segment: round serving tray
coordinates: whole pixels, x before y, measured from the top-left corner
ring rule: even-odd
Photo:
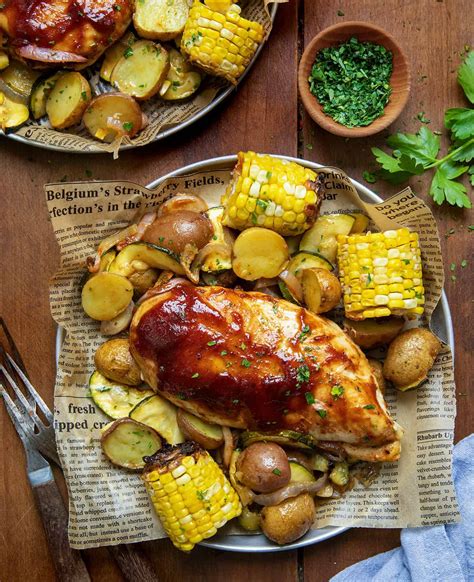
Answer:
[[[309,531],[306,535],[294,542],[284,546],[280,546],[272,542],[262,534],[242,535],[220,534],[205,542],[201,542],[200,545],[215,549],[238,552],[249,552],[259,553],[292,550],[318,543],[342,533],[351,528],[339,526],[341,527],[326,527]],[[171,177],[184,175],[198,172],[227,169],[231,170],[237,161],[236,155],[214,158],[188,165],[167,174],[146,185],[152,190],[165,180]],[[441,299],[432,316],[431,327],[438,337],[450,346],[454,356],[454,335],[450,310],[446,296],[443,290]],[[365,202],[374,203],[382,202],[381,198],[369,189],[351,178],[352,183],[361,197]],[[300,159],[281,155],[277,157],[298,163],[315,170],[323,165]],[[56,339],[56,361],[58,361],[59,354],[64,337],[64,328],[58,328]]]
[[[188,127],[192,124],[206,115],[214,109],[237,89],[252,67],[259,55],[269,38],[258,47],[254,56],[235,86],[232,85],[219,91],[211,102],[206,106],[184,121],[168,127],[159,132],[151,143],[157,142],[170,136]],[[11,133],[5,134],[0,128],[0,134],[8,138],[22,143],[49,150],[63,152],[80,154],[99,153],[108,153],[103,150],[89,150],[83,151],[72,149],[62,146],[51,145],[38,142],[35,140]],[[269,12],[273,23],[278,9],[278,4],[270,4]],[[123,151],[140,147],[133,144],[120,146],[119,151]]]

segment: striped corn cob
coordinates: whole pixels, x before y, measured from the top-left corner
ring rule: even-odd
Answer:
[[[313,224],[317,216],[319,204],[317,176],[315,172],[296,163],[249,151],[238,153],[238,160],[233,172],[232,179],[222,200],[225,209],[222,221],[224,225],[241,230],[253,226],[259,226],[271,229],[285,236],[301,234]]]
[[[166,445],[151,457],[147,458],[147,463],[142,476],[145,482],[153,504],[166,532],[175,546],[182,551],[191,551],[195,544],[216,534],[218,528],[241,513],[241,506],[239,498],[222,471],[210,455],[195,442],[188,441],[179,445],[173,446]]]
[[[344,291],[345,314],[348,318],[357,320],[394,315],[419,315],[423,313],[424,297],[420,251],[418,235],[405,228],[377,233],[346,235],[338,235],[338,255],[339,275]]]
[[[183,32],[181,43],[181,50],[191,61],[211,74],[223,77],[235,84],[244,71],[264,37],[264,31],[261,24],[244,19],[240,15],[240,7],[234,4],[222,12],[212,9],[199,1],[195,0],[190,10],[188,19]],[[225,7],[226,3],[217,3],[213,5]]]

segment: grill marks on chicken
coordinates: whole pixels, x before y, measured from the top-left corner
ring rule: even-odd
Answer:
[[[395,458],[399,452],[399,429],[389,415],[366,357],[336,324],[287,302],[259,293],[251,293],[216,287],[195,287],[187,285],[176,287],[144,302],[137,311],[132,322],[130,336],[131,349],[148,384],[174,403],[212,422],[234,427],[271,431],[285,428],[314,435],[317,439],[347,443],[354,447],[381,447],[376,456]]]
[[[107,47],[121,37],[131,22],[132,10],[132,0],[7,0],[0,12],[0,27],[7,35],[10,50],[19,57],[33,61],[54,64],[86,66],[93,63]]]

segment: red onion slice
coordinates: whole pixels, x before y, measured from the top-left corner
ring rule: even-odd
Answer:
[[[326,473],[316,481],[296,483],[291,483],[285,487],[271,493],[265,494],[254,495],[253,502],[263,506],[274,506],[289,498],[294,497],[302,493],[306,493],[315,494],[326,484],[328,477]]]

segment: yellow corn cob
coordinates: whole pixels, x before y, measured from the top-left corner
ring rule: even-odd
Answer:
[[[348,235],[338,235],[338,254],[339,276],[344,292],[345,313],[348,318],[357,320],[394,315],[419,315],[423,313],[424,293],[422,278],[421,253],[417,235],[404,228],[379,233],[372,233]]]
[[[207,452],[194,442],[189,441],[175,446],[165,446],[149,459],[142,476],[145,482],[155,509],[166,532],[175,546],[182,551],[191,551],[195,544],[216,534],[218,528],[222,527],[226,522],[240,514],[242,509],[239,497],[217,464]]]
[[[183,32],[181,43],[181,51],[194,63],[213,75],[221,76],[235,84],[244,71],[264,37],[264,31],[261,24],[240,17],[240,7],[232,3],[226,12],[214,10],[203,4],[199,0],[195,0],[190,10],[188,19]],[[220,2],[219,6],[224,7],[225,3]]]
[[[224,225],[241,230],[253,226],[259,226],[271,229],[284,236],[301,234],[313,224],[317,216],[319,204],[317,176],[315,172],[296,163],[249,151],[245,153],[239,151],[238,160],[233,172],[232,179],[222,200],[225,209],[222,221]]]

